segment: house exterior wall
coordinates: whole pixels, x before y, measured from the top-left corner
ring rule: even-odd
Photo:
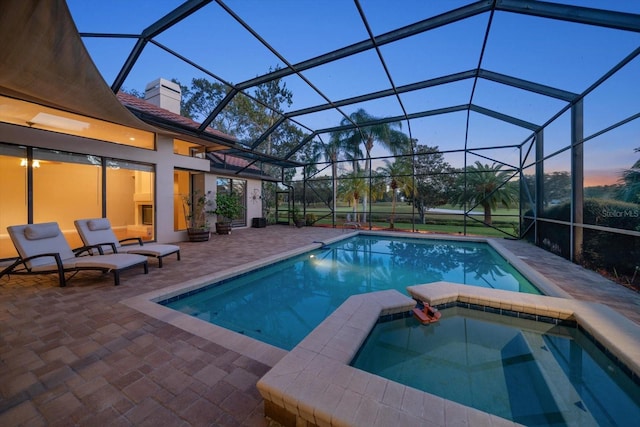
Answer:
[[[255,180],[247,180],[247,225],[251,227],[252,219],[255,218],[259,218],[263,216],[262,209],[262,201],[261,197],[262,189],[262,182]],[[256,198],[254,199],[254,194],[256,194]],[[255,189],[258,192],[254,192]]]
[[[161,243],[166,243],[188,240],[186,231],[174,231],[174,216],[178,214],[174,209],[174,169],[180,169],[204,173],[205,190],[215,192],[217,176],[210,173],[210,160],[174,154],[173,137],[156,135],[156,150],[148,150],[69,135],[9,124],[0,122],[0,143],[14,144],[23,146],[104,157],[153,165],[155,169],[153,188],[155,212],[155,240]],[[249,225],[252,217],[261,216],[261,205],[247,201],[247,221]],[[253,194],[253,188],[261,188],[261,180],[247,180],[247,194]],[[70,205],[68,215],[74,215],[73,206]]]

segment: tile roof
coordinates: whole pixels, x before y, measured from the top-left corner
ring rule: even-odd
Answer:
[[[117,95],[117,96],[121,103],[125,106],[162,119],[167,120],[196,130],[200,127],[200,123],[152,104],[145,100],[121,91]],[[209,127],[207,133],[224,138],[228,140],[234,140],[236,139],[232,136]]]
[[[126,107],[166,120],[191,128],[195,130],[200,126],[200,123],[152,104],[145,100],[124,92],[120,91],[117,96],[121,103]],[[254,165],[250,165],[248,160],[236,156],[220,153],[210,152],[208,157],[212,164],[212,168],[220,170],[238,171],[246,168],[244,171],[253,175],[257,174],[262,175],[263,173],[259,168]],[[209,127],[207,133],[224,138],[228,140],[234,140],[234,137]]]
[[[248,160],[221,152],[208,152],[207,157],[210,161],[212,166],[212,170],[222,171],[237,172],[242,171],[243,174],[260,175],[264,178],[268,178],[269,180],[273,180],[273,178],[264,172],[254,164],[249,165],[250,162]]]

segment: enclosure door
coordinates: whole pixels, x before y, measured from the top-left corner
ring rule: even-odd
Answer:
[[[276,224],[289,224],[291,214],[290,209],[290,193],[287,191],[277,191],[276,194]]]

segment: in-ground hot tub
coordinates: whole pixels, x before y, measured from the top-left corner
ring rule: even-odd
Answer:
[[[327,425],[393,425],[401,423],[405,425],[453,425],[462,422],[472,425],[507,425],[509,421],[492,414],[348,366],[382,315],[401,318],[414,307],[415,301],[394,290],[352,296],[317,328],[268,372],[257,384],[265,403],[265,413],[285,425],[294,425],[298,421]],[[604,305],[559,298],[523,294],[444,283],[408,287],[411,295],[432,305],[453,304],[469,305],[506,316],[520,315],[546,321],[551,319],[573,322],[597,343],[620,369],[628,374],[637,387],[640,356],[640,327]]]
[[[439,311],[442,315],[438,322],[423,326],[410,314],[404,318],[378,322],[350,365],[405,385],[526,425],[574,425],[578,426],[599,425],[632,425],[640,416],[640,387],[587,336],[572,321],[559,322],[555,319],[533,320],[462,307],[457,304]]]

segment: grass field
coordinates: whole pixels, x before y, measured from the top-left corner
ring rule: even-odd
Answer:
[[[519,211],[515,209],[498,209],[493,212],[493,225],[497,230],[483,224],[483,213],[481,209],[474,211],[473,219],[467,217],[466,226],[466,234],[496,237],[502,237],[517,234],[518,217]],[[432,232],[452,234],[464,234],[464,214],[428,213],[425,224],[415,223],[415,230],[421,232]],[[388,219],[391,215],[391,203],[374,203],[371,207],[372,228],[377,229],[389,229]],[[401,230],[414,230],[411,222],[412,214],[412,207],[404,203],[397,204],[394,225],[394,229]],[[325,226],[332,225],[329,208],[323,207],[309,206],[306,210],[307,214],[312,214],[319,218],[329,214],[327,218],[319,219],[314,225]],[[347,214],[353,214],[353,209],[348,206],[338,206],[337,213],[337,227],[345,222]],[[437,208],[460,211],[458,206],[445,205]],[[416,211],[415,216],[416,221],[420,220]],[[368,223],[362,225],[368,228]],[[359,208],[358,213],[362,215]]]

